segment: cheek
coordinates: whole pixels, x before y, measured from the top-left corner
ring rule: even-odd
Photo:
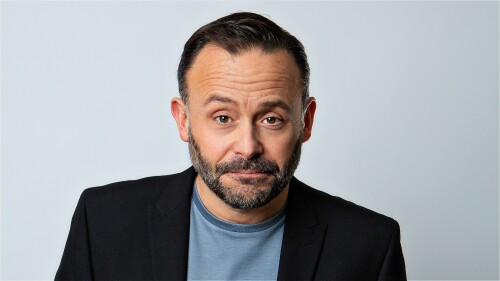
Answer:
[[[264,138],[265,156],[276,161],[281,167],[287,161],[291,154],[295,145],[299,138],[299,134],[292,132],[288,133],[284,133],[278,136]]]
[[[211,162],[216,163],[221,161],[227,153],[229,147],[229,143],[226,139],[227,137],[217,134],[202,124],[198,124],[196,122],[192,123],[191,131],[194,138],[197,144],[202,155]]]

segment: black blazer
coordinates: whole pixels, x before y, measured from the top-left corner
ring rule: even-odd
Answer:
[[[82,194],[73,217],[68,238],[60,265],[55,280],[186,280],[187,274],[191,196],[196,173],[192,167],[182,173],[168,176],[151,177],[138,180],[114,183],[106,186],[86,189]],[[406,280],[405,265],[400,243],[399,225],[394,220],[339,198],[314,189],[293,178],[290,183],[287,211],[278,274],[278,280]]]

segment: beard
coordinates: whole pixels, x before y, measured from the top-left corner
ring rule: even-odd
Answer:
[[[194,168],[211,191],[226,204],[235,209],[246,210],[257,208],[265,205],[274,199],[284,190],[294,173],[299,164],[302,144],[300,137],[295,144],[291,153],[282,169],[273,161],[266,158],[260,154],[250,159],[236,158],[214,165],[207,160],[201,153],[189,127],[188,131],[189,137],[189,151],[191,160]],[[249,171],[269,174],[273,179],[261,189],[256,186],[262,184],[263,180],[259,178],[254,179],[250,178],[237,179],[240,185],[231,187],[222,183],[221,176],[227,173]]]

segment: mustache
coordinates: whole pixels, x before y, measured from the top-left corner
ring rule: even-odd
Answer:
[[[243,171],[247,170],[251,171],[255,171],[263,173],[271,173],[275,174],[279,172],[279,166],[274,162],[268,159],[261,157],[250,160],[246,160],[241,158],[237,158],[226,162],[220,163],[216,165],[216,173],[220,175],[221,174],[238,171]]]

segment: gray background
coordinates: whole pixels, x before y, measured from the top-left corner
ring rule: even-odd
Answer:
[[[198,27],[230,12],[248,10],[267,15],[302,40],[309,55],[312,72],[310,92],[317,98],[318,106],[313,137],[305,146],[297,176],[313,186],[399,220],[402,231],[402,241],[409,279],[497,279],[499,275],[499,157],[499,7],[498,2],[236,2],[1,2],[1,142],[1,229],[2,279],[52,279],[60,260],[77,199],[84,188],[122,180],[179,172],[190,164],[186,144],[180,141],[169,108],[170,99],[177,95],[176,70],[183,44]]]

